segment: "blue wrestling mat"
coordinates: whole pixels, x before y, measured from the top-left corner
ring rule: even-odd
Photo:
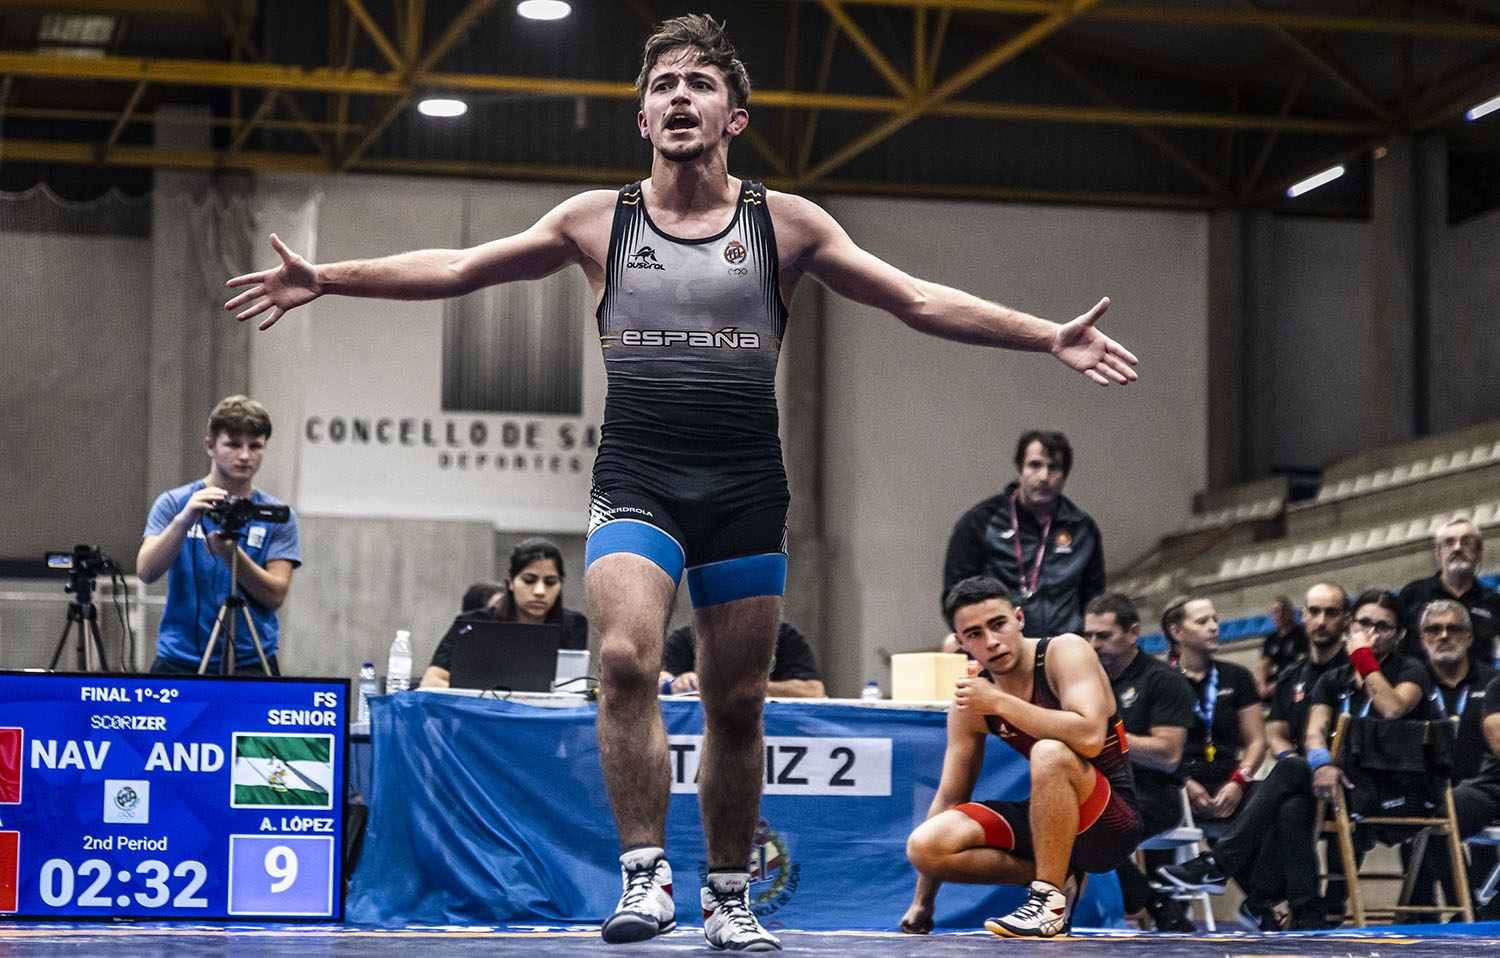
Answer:
[[[268,925],[53,923],[13,923],[0,926],[0,957],[15,958],[110,954],[146,958],[198,958],[202,956],[326,956],[408,955],[416,948],[425,956],[499,956],[650,955],[709,955],[699,928],[684,928],[649,943],[607,946],[599,939],[597,927],[491,926],[377,926],[337,924]],[[1001,939],[984,931],[913,936],[890,932],[795,931],[776,928],[787,954],[897,958],[946,958],[962,956],[992,956],[1021,949],[1047,955],[1092,958],[1306,958],[1469,958],[1500,955],[1500,922],[1467,925],[1424,925],[1306,933],[1185,935],[1082,930],[1068,938],[1037,941]]]

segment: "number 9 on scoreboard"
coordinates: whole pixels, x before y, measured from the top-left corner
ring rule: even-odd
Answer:
[[[335,844],[332,836],[248,835],[230,835],[228,899],[228,915],[332,916],[334,912],[334,889],[333,884]]]

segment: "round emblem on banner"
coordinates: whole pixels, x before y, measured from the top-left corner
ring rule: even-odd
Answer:
[[[123,786],[116,793],[114,797],[114,802],[117,808],[124,811],[132,810],[138,806],[140,799],[138,794],[131,786]]]
[[[775,912],[790,902],[800,883],[800,865],[793,863],[784,842],[763,818],[758,824],[754,835],[748,869],[749,873],[749,904],[756,915],[763,918]],[[706,880],[708,862],[699,862],[700,879]]]
[[[1055,549],[1061,549],[1069,548],[1072,543],[1072,538],[1070,533],[1066,530],[1059,530],[1055,535],[1053,541]]]
[[[745,247],[739,241],[732,241],[724,248],[723,255],[724,259],[731,265],[737,265],[745,261],[747,255]]]

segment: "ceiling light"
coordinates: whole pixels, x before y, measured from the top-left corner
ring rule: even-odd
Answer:
[[[1468,110],[1465,115],[1468,120],[1476,120],[1483,116],[1500,109],[1500,96],[1497,96],[1481,103]]]
[[[43,43],[77,45],[106,45],[114,38],[117,22],[114,16],[95,15],[44,14],[38,27],[38,40]]]
[[[1288,197],[1294,198],[1328,183],[1342,176],[1345,172],[1345,166],[1337,165],[1298,182],[1289,187],[1286,192]]]
[[[516,12],[522,17],[535,20],[557,20],[567,17],[571,12],[570,4],[561,0],[522,0],[516,7]]]
[[[418,102],[417,110],[425,116],[446,118],[462,116],[467,112],[467,105],[464,101],[450,98],[427,98]]]

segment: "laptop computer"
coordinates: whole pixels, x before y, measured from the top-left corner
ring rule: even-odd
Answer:
[[[589,690],[587,679],[589,675],[590,654],[589,650],[558,649],[557,664],[553,687],[554,691],[583,694]]]
[[[559,646],[563,636],[563,626],[546,624],[538,625],[488,620],[468,620],[460,618],[453,623],[446,638],[451,639],[450,686],[455,688],[488,689],[535,692],[551,692],[557,674]]]

